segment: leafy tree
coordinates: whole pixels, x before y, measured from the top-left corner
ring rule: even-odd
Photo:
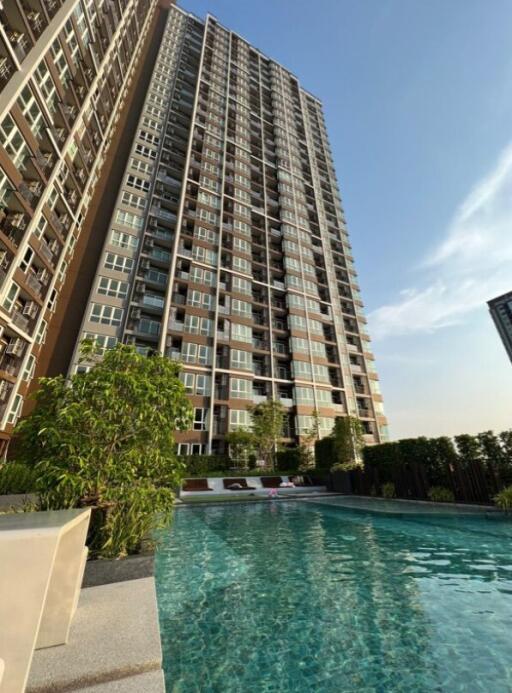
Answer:
[[[472,463],[481,461],[481,453],[479,441],[476,436],[466,434],[462,434],[454,437],[455,440],[460,460],[464,467],[468,466]]]
[[[476,437],[479,444],[482,457],[488,477],[496,490],[501,486],[501,480],[504,475],[506,478],[507,466],[507,455],[498,438],[493,431],[486,431],[478,434]]]
[[[333,430],[334,446],[334,464],[339,468],[347,470],[361,465],[361,453],[364,446],[364,433],[362,424],[356,417],[348,416],[336,418]]]
[[[229,432],[225,438],[226,442],[229,446],[230,459],[236,463],[242,463],[241,466],[246,467],[250,456],[253,452],[255,448],[255,438],[252,432],[243,428]]]
[[[252,430],[258,451],[268,467],[274,468],[278,443],[283,437],[283,430],[285,418],[285,411],[283,406],[280,402],[273,400],[269,400],[256,405],[251,408],[252,420]]]
[[[505,456],[506,463],[505,468],[503,472],[503,476],[502,481],[507,484],[512,484],[512,429],[501,432],[498,436]]]
[[[147,357],[141,355],[132,347],[120,344],[100,357],[93,342],[87,341],[83,343],[82,358],[95,365],[87,372],[76,374],[67,379],[61,376],[41,379],[35,395],[36,408],[17,428],[19,460],[38,465],[38,488],[43,509],[71,508],[89,505],[95,508],[90,545],[92,552],[107,557],[116,557],[138,551],[143,537],[168,522],[173,503],[173,491],[180,483],[183,467],[176,454],[173,432],[190,428],[192,418],[190,405],[183,385],[178,377],[180,365],[158,354]]]

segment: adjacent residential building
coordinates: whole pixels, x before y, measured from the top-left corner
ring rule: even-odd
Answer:
[[[488,301],[489,309],[493,320],[500,335],[505,348],[510,359],[512,362],[512,291]]]
[[[59,310],[59,299],[92,196],[128,95],[140,55],[149,39],[159,0],[4,0],[0,4],[0,453],[4,448],[21,410],[28,386],[45,345],[48,327],[55,312]]]
[[[343,211],[320,101],[302,87],[294,75],[208,15],[205,22],[176,7],[171,8],[112,218],[105,230],[105,243],[78,338],[71,371],[88,366],[78,362],[79,343],[88,336],[106,348],[120,341],[135,345],[142,354],[157,350],[184,363],[182,377],[194,407],[193,431],[179,435],[180,453],[223,452],[226,432],[250,425],[249,406],[268,399],[279,399],[287,409],[285,437],[292,444],[311,430],[316,412],[322,435],[330,432],[336,416],[353,415],[361,418],[367,442],[378,442],[386,438],[386,421]]]

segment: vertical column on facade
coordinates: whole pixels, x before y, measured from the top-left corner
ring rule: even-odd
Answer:
[[[228,124],[228,116],[230,100],[229,91],[231,80],[231,64],[232,32],[226,32],[228,36],[228,57],[225,75],[224,122],[222,144],[223,151],[220,181],[220,204],[219,215],[216,276],[217,278],[215,292],[212,355],[211,386],[208,425],[208,435],[207,452],[212,453],[213,436],[218,433],[226,432],[222,425],[221,417],[215,419],[215,411],[217,395],[219,400],[230,393],[223,392],[222,381],[217,385],[217,374],[225,375],[226,363],[219,362],[222,370],[218,370],[219,360],[222,356],[217,354],[219,317],[221,317],[220,308],[220,294],[222,286],[221,280],[223,243],[224,233],[224,211],[225,205],[226,155]],[[230,302],[226,299],[223,308],[229,309]],[[207,30],[209,25],[210,17],[207,18]],[[227,417],[224,426],[228,425]],[[219,31],[218,24],[215,30]],[[219,408],[223,406],[219,404]]]

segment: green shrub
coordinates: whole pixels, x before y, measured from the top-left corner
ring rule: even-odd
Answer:
[[[329,436],[315,442],[315,465],[317,469],[325,472],[329,471],[331,467],[335,462],[335,442],[333,437]]]
[[[16,462],[5,462],[0,468],[0,495],[7,494],[18,494],[29,493],[35,491],[36,485],[37,475],[34,468],[22,463]]]
[[[512,510],[512,485],[505,488],[494,497],[494,501],[497,507],[504,511],[508,512]]]
[[[276,467],[279,469],[286,469],[292,471],[296,471],[307,466],[307,454],[303,446],[299,447],[287,448],[278,451],[276,455]]]
[[[436,502],[454,502],[455,498],[453,492],[449,489],[439,486],[432,486],[429,491],[428,496],[431,501]]]
[[[18,426],[17,454],[26,464],[36,464],[40,507],[44,510],[89,507],[93,509],[88,539],[90,555],[106,558],[117,558],[140,551],[147,538],[170,521],[174,503],[174,490],[180,485],[184,467],[176,455],[175,430],[190,430],[193,411],[179,376],[180,366],[162,355],[142,356],[133,347],[120,344],[100,355],[93,341],[85,341],[81,353],[82,359],[93,366],[86,372],[67,377],[41,378],[36,393],[36,407]]]
[[[191,455],[189,456],[180,456],[179,460],[185,464],[185,477],[198,476],[209,476],[211,472],[222,472],[229,469],[234,465],[227,456],[219,455]]]
[[[393,482],[387,482],[382,485],[381,490],[381,494],[383,498],[395,498],[396,496],[395,486]]]

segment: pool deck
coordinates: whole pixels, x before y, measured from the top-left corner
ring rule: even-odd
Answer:
[[[162,667],[162,654],[159,629],[155,585],[152,577],[82,589],[77,611],[71,627],[70,638],[66,645],[35,651],[26,693],[63,693],[67,691],[79,691],[89,693],[164,693],[165,689]]]

